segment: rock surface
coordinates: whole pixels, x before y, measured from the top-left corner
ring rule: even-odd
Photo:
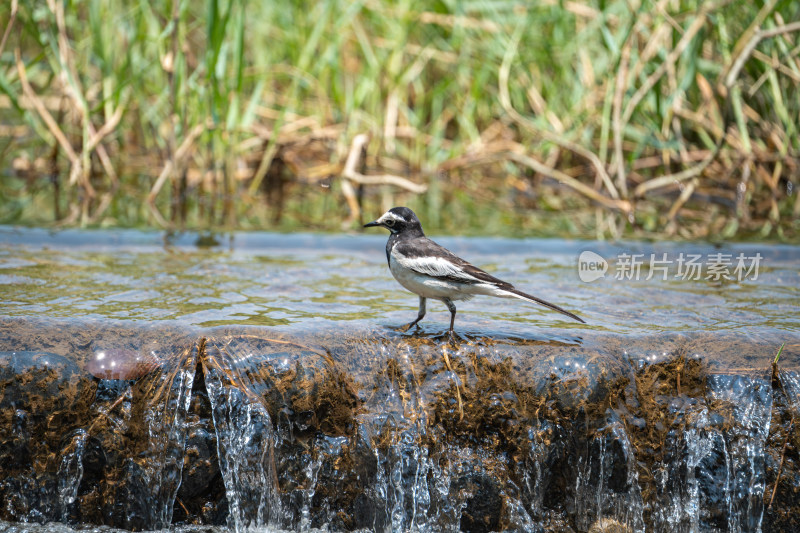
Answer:
[[[453,346],[441,337],[320,328],[297,337],[273,328],[181,328],[3,319],[0,323],[0,496],[0,519],[13,522],[60,522],[145,530],[180,524],[190,527],[267,525],[295,530],[326,526],[335,531],[418,529],[432,531],[605,531],[744,530],[787,531],[798,527],[800,500],[793,488],[800,483],[798,344],[787,346],[774,373],[771,364],[776,346],[726,335],[603,336],[559,339],[465,338]],[[95,368],[98,349],[132,363],[113,375]]]

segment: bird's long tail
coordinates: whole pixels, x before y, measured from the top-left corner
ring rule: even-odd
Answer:
[[[551,309],[559,312],[581,323],[585,323],[585,321],[576,315],[554,304],[534,296],[525,293],[516,289],[512,288],[510,289],[502,289],[503,292],[507,293],[509,297],[514,297],[539,304]]]

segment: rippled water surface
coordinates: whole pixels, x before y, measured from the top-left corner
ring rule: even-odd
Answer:
[[[44,231],[0,227],[0,531],[43,533],[174,528],[178,531],[372,531],[699,532],[800,530],[800,423],[800,248],[788,246],[607,243],[476,238],[435,239],[488,272],[586,319],[585,326],[532,303],[485,297],[458,303],[455,344],[445,335],[450,318],[443,304],[431,301],[420,329],[403,333],[396,328],[417,316],[417,297],[401,288],[389,274],[384,250],[386,235],[235,234],[207,247],[208,239],[126,231]],[[691,256],[700,269],[687,277],[683,260]]]
[[[198,326],[239,325],[285,325],[301,328],[307,323],[368,321],[389,326],[407,322],[416,316],[417,297],[398,286],[387,269],[384,252],[385,236],[361,235],[352,236],[237,234],[212,247],[197,247],[193,235],[165,241],[158,233],[65,231],[52,234],[39,230],[17,230],[0,228],[0,312],[6,316],[64,317],[149,321],[169,320]],[[576,312],[589,323],[586,327],[531,303],[483,297],[458,304],[457,328],[460,332],[528,337],[556,330],[576,335],[592,332],[637,333],[715,329],[752,335],[779,335],[781,331],[797,331],[800,320],[800,247],[744,245],[721,247],[669,244],[603,244],[584,242],[474,238],[440,238],[440,243],[496,276],[514,283],[517,287]],[[705,269],[715,253],[730,257],[729,280],[719,279],[685,279],[678,270],[679,254],[700,256]],[[586,283],[578,278],[578,256],[590,249],[611,263],[605,277]],[[427,332],[445,330],[449,314],[441,303],[429,301],[429,315],[421,325]],[[750,258],[760,254],[757,274],[737,281],[734,270],[737,255]],[[621,254],[641,254],[643,263],[637,277],[621,267]],[[651,254],[668,260],[667,281],[662,271],[649,272]]]

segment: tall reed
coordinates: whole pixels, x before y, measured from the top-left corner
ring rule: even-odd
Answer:
[[[491,231],[509,224],[524,233],[544,231],[603,236],[631,234],[691,237],[755,236],[794,239],[800,234],[800,163],[800,44],[800,7],[793,1],[768,0],[761,4],[672,0],[526,3],[495,0],[433,5],[417,0],[382,2],[375,0],[272,3],[237,0],[126,2],[120,0],[16,1],[0,6],[0,124],[0,168],[6,175],[0,188],[0,216],[7,222],[133,225],[152,224],[173,228],[329,227],[331,218],[353,228],[363,209],[377,211],[395,202],[416,204],[434,229]],[[544,219],[560,221],[548,231]]]

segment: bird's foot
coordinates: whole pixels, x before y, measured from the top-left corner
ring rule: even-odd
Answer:
[[[401,326],[394,328],[396,331],[401,332],[406,332],[412,328],[412,327],[417,326],[417,322],[411,322],[411,323]]]
[[[448,342],[450,346],[457,349],[462,341],[463,339],[452,330],[449,330],[447,336]]]

